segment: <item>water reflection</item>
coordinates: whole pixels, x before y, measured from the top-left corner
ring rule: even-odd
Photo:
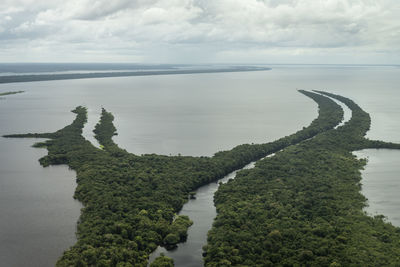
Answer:
[[[200,187],[196,192],[196,199],[190,199],[183,207],[179,215],[187,215],[195,223],[188,229],[188,237],[185,243],[178,243],[178,247],[173,250],[167,250],[163,247],[159,247],[150,255],[149,262],[151,262],[162,253],[167,256],[173,258],[175,266],[188,267],[198,267],[203,266],[202,248],[207,242],[207,233],[211,228],[213,221],[216,216],[216,210],[213,201],[214,195],[217,190],[220,183],[225,183],[230,179],[234,179],[237,172],[236,170],[216,182]],[[244,169],[254,168],[254,161],[243,168]]]
[[[119,135],[113,138],[120,146],[136,154],[149,153],[194,155],[192,156],[211,155],[217,151],[230,149],[236,145],[246,143],[260,143],[271,141],[294,132],[311,122],[317,116],[316,103],[296,92],[296,88],[324,90],[351,98],[372,116],[372,124],[369,138],[400,142],[400,95],[397,88],[400,83],[399,69],[387,67],[364,67],[282,66],[273,66],[273,70],[265,72],[159,76],[76,80],[9,84],[0,84],[0,92],[24,90],[23,94],[7,97],[0,101],[0,134],[55,131],[70,123],[74,116],[70,111],[80,104],[89,109],[89,121],[84,133],[87,138],[93,142],[91,130],[96,123],[102,106],[114,114]],[[42,168],[36,160],[45,154],[45,150],[31,148],[32,139],[18,140],[0,138],[0,213],[2,217],[0,228],[0,262],[5,266],[52,266],[64,249],[73,244],[75,236],[75,226],[79,213],[80,205],[72,199],[75,186],[75,174],[63,166]],[[387,180],[390,188],[385,188],[381,173],[375,185],[381,185],[368,193],[366,176],[363,189],[373,207],[373,195],[390,195],[379,190],[396,189],[396,170],[392,169],[392,179]],[[388,210],[377,211],[386,215],[398,225],[398,220],[393,202],[381,198],[377,203],[388,204]],[[204,244],[206,235],[198,234],[199,243]],[[399,157],[399,153],[388,156],[386,162]],[[210,204],[203,205],[207,209],[213,207],[212,195]],[[193,225],[188,234],[195,235]],[[371,157],[366,172],[374,161]],[[199,190],[197,199],[204,197]],[[211,225],[204,225],[207,232]],[[398,162],[392,162],[393,166],[399,166]],[[382,173],[391,169],[384,167]],[[195,254],[188,250],[187,255]]]
[[[365,209],[369,214],[374,215],[381,214],[387,217],[392,224],[400,227],[400,215],[399,211],[400,201],[399,195],[400,189],[400,150],[378,149],[366,149],[359,151],[353,153],[362,158],[367,158],[368,162],[365,168],[362,172],[362,193],[368,200],[368,207]]]
[[[2,218],[0,222],[0,266],[36,266],[40,267],[53,266],[64,250],[76,242],[75,234],[77,221],[80,214],[81,204],[72,198],[76,186],[75,179],[75,173],[64,166],[51,166],[45,169],[39,165],[38,159],[46,154],[45,149],[37,149],[30,147],[34,141],[30,139],[8,139],[0,138],[0,188],[0,209]]]

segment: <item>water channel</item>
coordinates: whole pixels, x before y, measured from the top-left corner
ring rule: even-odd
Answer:
[[[70,123],[75,116],[69,111],[80,105],[88,107],[89,120],[83,135],[95,144],[92,131],[99,117],[102,106],[114,114],[116,127],[119,135],[114,138],[120,146],[135,154],[153,153],[169,155],[211,156],[214,152],[230,149],[238,144],[271,141],[293,132],[308,124],[316,117],[317,111],[313,101],[296,92],[296,87],[323,90],[349,97],[371,115],[372,123],[368,138],[396,142],[400,142],[400,111],[398,87],[400,81],[399,68],[370,66],[362,67],[274,66],[272,71],[265,72],[182,75],[94,79],[8,84],[0,84],[0,92],[22,90],[26,93],[0,98],[0,134],[55,131]],[[64,166],[41,167],[37,160],[47,152],[43,149],[35,149],[30,146],[38,140],[28,139],[0,139],[0,212],[2,216],[0,223],[0,263],[5,266],[53,266],[64,250],[76,242],[75,233],[81,205],[72,198],[75,188],[75,173]],[[380,150],[374,157],[369,156],[369,162],[363,174],[363,193],[369,200],[370,208],[377,207],[371,213],[385,214],[395,225],[400,225],[398,206],[395,193],[400,182],[396,175],[399,171],[399,151]],[[206,234],[198,234],[200,242],[197,257],[201,257],[201,248],[206,239]],[[210,205],[203,206],[215,214],[212,198],[216,189],[210,193]],[[205,188],[197,192],[197,201],[207,194]],[[375,190],[368,190],[368,173],[374,184]],[[187,205],[182,212],[194,219]],[[189,231],[189,235],[195,236],[194,224]],[[205,233],[211,228],[211,222],[206,227]],[[393,177],[384,178],[385,172]],[[181,243],[179,249],[189,245]],[[211,183],[207,187],[218,186]],[[393,208],[386,209],[385,204]],[[385,191],[394,190],[390,194]],[[190,251],[187,255],[195,254]]]
[[[207,243],[207,234],[211,227],[214,219],[216,215],[216,211],[213,200],[214,195],[218,188],[220,183],[226,183],[230,179],[234,179],[238,170],[227,175],[216,182],[205,185],[199,188],[196,192],[195,199],[190,199],[183,207],[179,214],[182,215],[187,215],[194,222],[188,231],[188,237],[186,242],[178,244],[177,248],[171,250],[167,250],[163,247],[159,247],[150,255],[149,262],[151,262],[162,253],[167,256],[173,258],[175,266],[196,267],[204,266],[203,265],[202,247]],[[251,162],[242,169],[249,169],[254,167],[255,162]]]
[[[176,267],[199,267],[203,266],[202,247],[207,244],[207,232],[211,229],[213,221],[216,216],[216,211],[213,200],[214,195],[218,188],[220,183],[225,183],[230,179],[234,179],[238,170],[227,175],[215,183],[211,183],[201,187],[196,192],[196,199],[190,199],[183,207],[179,214],[182,215],[187,215],[194,222],[188,231],[188,237],[185,243],[179,243],[177,247],[172,250],[168,250],[160,246],[149,256],[149,263],[153,262],[161,253],[173,259]],[[344,112],[343,120],[335,128],[335,129],[343,125],[351,119],[352,112],[345,104],[335,99],[330,98],[341,106]],[[249,169],[255,167],[255,162],[251,162],[242,169]],[[271,154],[266,157],[270,157],[275,154]]]

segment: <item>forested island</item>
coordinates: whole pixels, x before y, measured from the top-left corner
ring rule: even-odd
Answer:
[[[384,222],[383,216],[369,217],[362,211],[366,204],[366,198],[360,194],[360,170],[366,164],[366,160],[359,160],[350,152],[366,148],[400,148],[398,144],[370,141],[364,137],[370,126],[370,116],[351,100],[340,96],[323,92],[318,92],[344,102],[352,110],[352,119],[342,126],[322,133],[313,138],[279,152],[273,157],[259,161],[253,169],[240,171],[235,179],[221,186],[216,194],[215,199],[218,214],[212,229],[208,236],[208,244],[205,248],[205,266],[212,266],[388,266],[397,266],[400,262],[400,229]]]
[[[0,84],[5,83],[30,82],[37,81],[65,80],[72,79],[99,78],[116,77],[142,76],[159,75],[188,74],[212,73],[231,72],[261,71],[270,70],[272,69],[265,67],[245,66],[238,66],[236,67],[206,68],[186,69],[178,69],[156,70],[146,70],[126,71],[104,72],[76,73],[45,74],[22,74],[16,75],[0,76]]]
[[[57,261],[57,266],[146,266],[149,254],[159,245],[172,247],[186,239],[188,226],[192,223],[188,217],[175,215],[187,200],[191,192],[200,186],[216,180],[235,170],[243,168],[247,164],[272,154],[276,155],[258,162],[254,169],[241,171],[235,179],[220,187],[215,198],[218,215],[208,238],[208,244],[205,249],[205,266],[391,266],[400,261],[400,229],[384,222],[380,216],[373,218],[366,216],[362,210],[367,200],[360,194],[360,170],[366,161],[354,158],[350,151],[365,148],[400,148],[398,144],[367,140],[364,136],[370,125],[369,115],[349,99],[336,95],[320,92],[299,91],[318,103],[319,110],[318,117],[308,126],[293,134],[269,143],[240,145],[228,151],[218,152],[212,157],[166,156],[151,154],[138,156],[118,147],[111,138],[117,133],[113,123],[113,115],[104,109],[94,132],[102,148],[96,148],[82,136],[82,130],[87,120],[87,109],[79,106],[73,111],[77,116],[71,124],[53,133],[12,134],[4,137],[30,137],[50,139],[33,146],[47,148],[48,155],[40,159],[41,165],[66,164],[77,173],[77,187],[74,197],[84,204],[77,230],[78,241]],[[351,120],[339,128],[333,129],[343,119],[343,109],[328,97],[336,98],[347,105],[353,112]],[[173,266],[172,260],[161,256],[151,266]]]

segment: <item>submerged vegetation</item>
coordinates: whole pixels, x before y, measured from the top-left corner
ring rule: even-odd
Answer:
[[[9,91],[11,92],[6,92],[0,93],[0,96],[12,95],[15,94],[23,93],[25,91]]]
[[[77,173],[77,185],[74,197],[84,204],[77,230],[78,241],[57,262],[57,266],[146,266],[149,254],[159,245],[171,247],[186,239],[188,228],[192,223],[187,216],[175,216],[193,191],[200,186],[216,180],[237,169],[243,168],[247,164],[276,152],[274,157],[260,161],[253,170],[241,171],[237,178],[219,189],[215,199],[217,206],[218,216],[209,237],[209,244],[206,248],[206,265],[213,266],[245,265],[252,266],[267,264],[287,265],[312,264],[335,264],[358,263],[363,254],[356,255],[355,249],[359,249],[379,260],[386,257],[379,255],[384,248],[393,253],[398,251],[399,237],[396,228],[384,223],[380,218],[372,219],[361,213],[365,200],[359,193],[359,170],[365,162],[355,159],[349,151],[366,147],[397,147],[396,144],[370,141],[362,137],[369,128],[369,116],[350,100],[334,95],[328,95],[346,103],[353,110],[353,117],[346,125],[332,130],[343,119],[343,112],[339,105],[327,97],[311,92],[299,91],[319,104],[319,116],[307,127],[293,134],[269,143],[240,145],[228,151],[218,152],[212,157],[166,156],[151,154],[138,156],[118,147],[111,138],[116,134],[112,114],[103,109],[99,123],[95,126],[94,133],[102,149],[96,148],[82,136],[82,130],[87,119],[86,107],[77,107],[74,111],[76,118],[71,124],[53,133],[14,134],[5,137],[29,137],[50,139],[34,146],[47,148],[49,154],[39,160],[42,165],[66,164]],[[172,260],[162,255],[151,266],[173,266]],[[392,250],[386,247],[394,241]]]

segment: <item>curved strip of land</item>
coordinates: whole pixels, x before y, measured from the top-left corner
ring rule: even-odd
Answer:
[[[84,204],[77,230],[78,242],[64,253],[56,265],[60,266],[146,266],[149,254],[159,245],[172,246],[186,238],[187,230],[191,223],[190,219],[184,216],[175,216],[187,199],[190,192],[202,185],[216,180],[237,169],[243,168],[246,164],[299,143],[334,128],[343,119],[343,111],[340,106],[327,97],[312,92],[300,91],[318,104],[319,110],[318,117],[308,126],[293,134],[265,144],[240,145],[228,151],[218,152],[212,157],[164,156],[153,154],[138,156],[121,149],[111,139],[116,132],[112,114],[103,109],[99,124],[95,128],[96,137],[103,149],[96,148],[82,136],[82,129],[87,119],[87,113],[85,107],[78,107],[73,111],[77,116],[71,124],[56,132],[40,134],[36,133],[7,135],[6,137],[42,137],[51,139],[34,145],[37,147],[46,147],[49,154],[39,160],[44,167],[53,164],[66,164],[77,173],[77,188],[74,196]],[[152,265],[164,262],[169,260],[161,257]]]
[[[308,140],[287,148],[270,158],[259,161],[253,169],[240,171],[234,180],[220,186],[215,196],[215,202],[218,214],[211,230],[208,235],[208,245],[204,247],[205,255],[205,266],[384,266],[397,266],[400,261],[400,229],[384,221],[383,216],[369,217],[364,213],[363,208],[366,204],[366,199],[360,192],[361,171],[367,160],[358,160],[351,152],[355,150],[373,147],[400,148],[398,144],[369,140],[364,137],[370,126],[370,116],[351,100],[341,96],[319,91],[317,92],[336,99],[346,104],[352,111],[352,118],[342,126],[322,133]]]

